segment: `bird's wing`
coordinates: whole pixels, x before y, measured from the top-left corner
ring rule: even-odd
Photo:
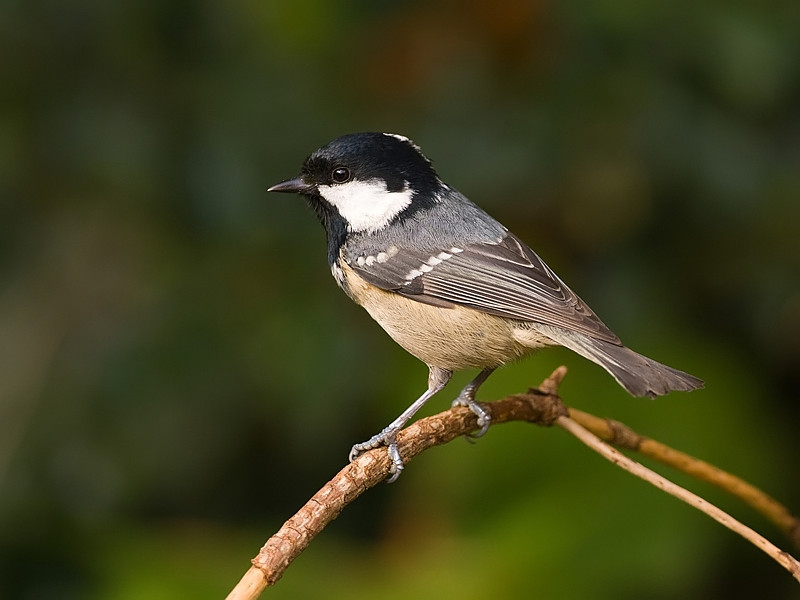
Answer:
[[[454,304],[468,307],[491,314],[522,321],[529,321],[562,328],[616,344],[621,342],[578,296],[567,287],[540,257],[515,236],[507,232],[499,243],[478,243],[442,249],[439,253],[392,247],[389,251],[366,257],[351,257],[348,263],[364,279],[375,286],[398,293],[421,302],[445,306]]]

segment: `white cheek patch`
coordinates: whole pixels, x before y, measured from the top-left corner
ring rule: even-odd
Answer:
[[[402,191],[395,192],[389,192],[384,181],[379,179],[364,181],[354,180],[343,184],[329,185],[321,185],[317,188],[322,197],[330,204],[335,207],[348,224],[350,231],[358,232],[362,231],[373,232],[382,228],[412,202],[412,192],[406,183]]]

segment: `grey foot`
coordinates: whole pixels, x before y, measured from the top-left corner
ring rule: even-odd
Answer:
[[[491,417],[489,413],[482,408],[479,404],[462,392],[452,403],[452,407],[462,406],[467,408],[477,416],[477,424],[480,429],[476,433],[472,433],[467,436],[471,438],[477,438],[483,436],[488,430],[491,424]]]
[[[387,428],[380,432],[368,440],[362,443],[355,444],[350,451],[349,458],[351,462],[357,459],[362,453],[385,445],[392,464],[390,471],[391,476],[387,479],[387,483],[391,483],[397,480],[404,468],[403,462],[400,456],[396,441],[397,429]]]

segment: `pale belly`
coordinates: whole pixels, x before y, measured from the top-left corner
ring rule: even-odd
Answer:
[[[353,299],[369,313],[399,345],[411,354],[427,364],[454,371],[470,368],[496,367],[524,356],[539,348],[555,344],[552,340],[539,333],[528,323],[513,321],[464,307],[443,308],[415,301],[395,293],[385,291],[368,285],[343,264],[343,287]]]

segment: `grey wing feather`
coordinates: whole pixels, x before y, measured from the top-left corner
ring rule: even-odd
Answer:
[[[465,306],[491,314],[522,321],[528,321],[561,328],[619,345],[620,341],[576,294],[570,290],[540,258],[513,234],[509,233],[498,243],[477,243],[454,249],[442,249],[442,254],[415,251],[403,248],[386,261],[360,264],[354,260],[349,263],[367,281],[377,286],[429,304]]]

